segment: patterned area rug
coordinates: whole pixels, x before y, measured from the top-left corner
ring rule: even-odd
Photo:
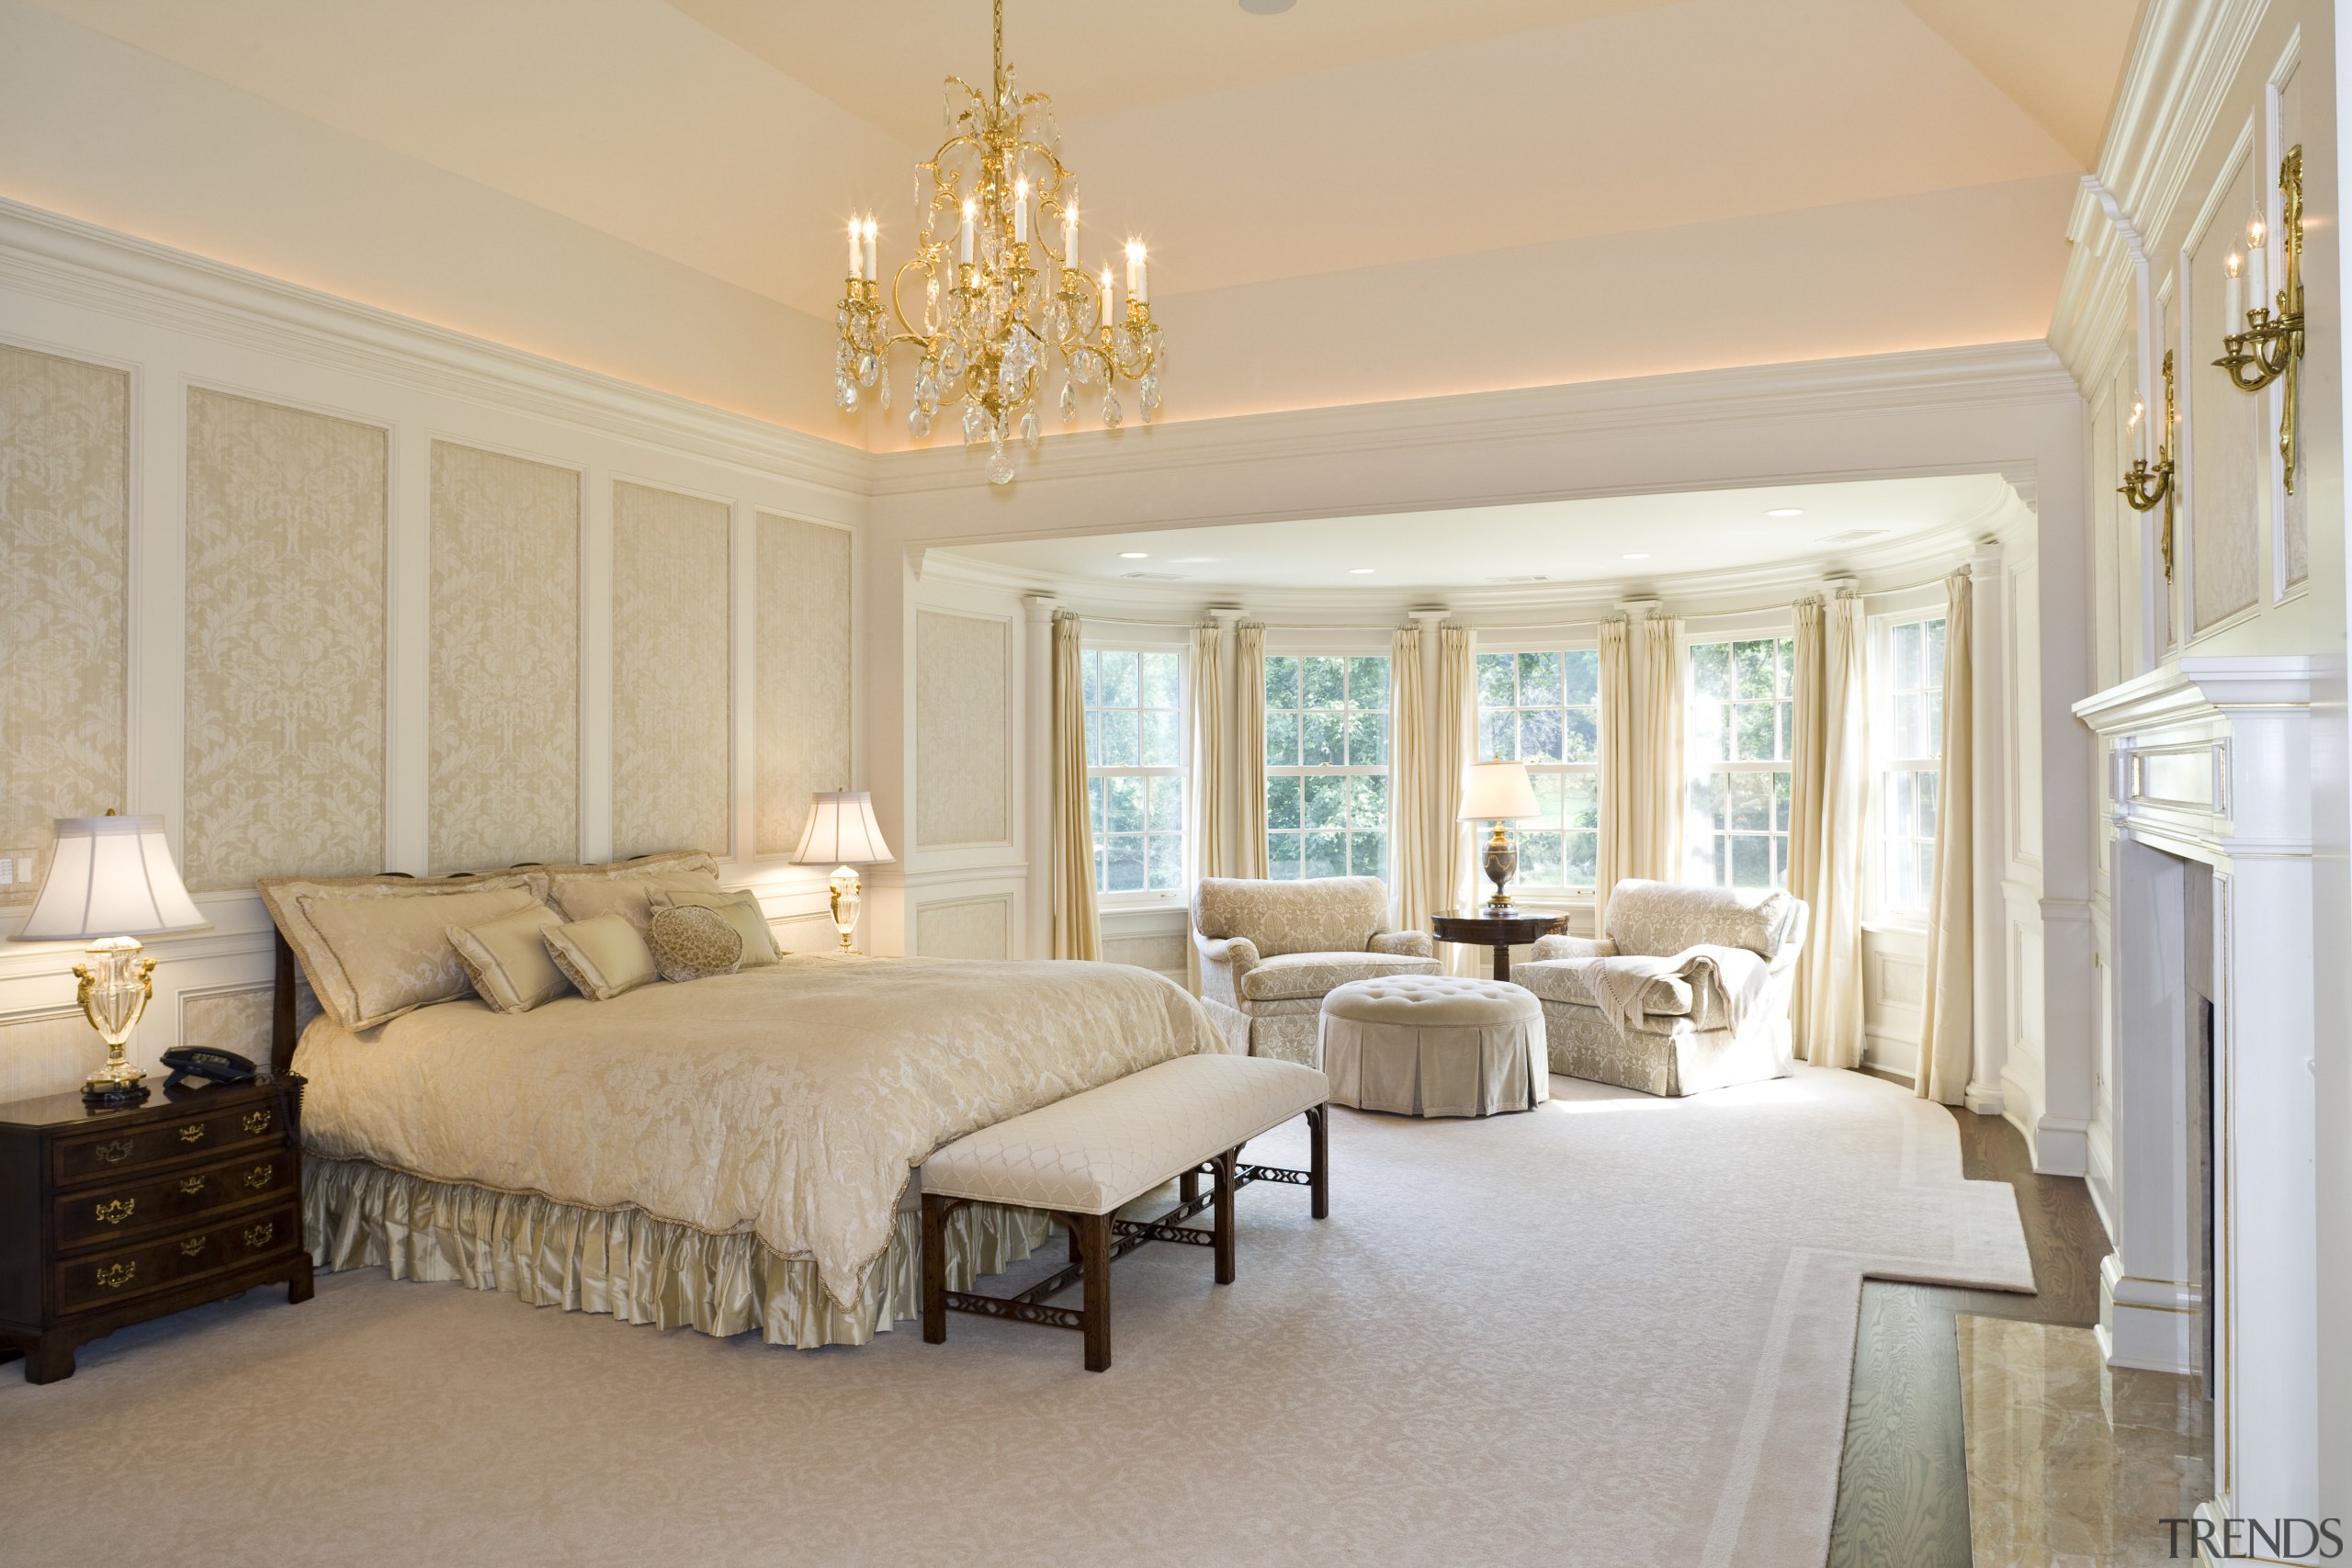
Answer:
[[[1672,1102],[1555,1077],[1555,1100],[1532,1113],[1442,1122],[1335,1111],[1333,1217],[1311,1223],[1303,1190],[1256,1186],[1241,1195],[1238,1284],[1214,1287],[1205,1248],[1148,1247],[1117,1266],[1114,1369],[1084,1374],[1077,1336],[958,1315],[937,1348],[908,1325],[865,1347],[800,1352],[540,1309],[453,1285],[395,1283],[378,1269],[321,1277],[316,1301],[290,1309],[270,1290],[94,1342],[71,1381],[34,1389],[0,1365],[0,1472],[11,1477],[6,1553],[11,1561],[209,1563],[1023,1563],[1050,1556],[1152,1564],[1510,1563],[1819,1568],[1828,1539],[1861,1276],[2030,1289],[2030,1269],[2009,1187],[1963,1181],[1951,1116],[1878,1079],[1801,1068],[1794,1078]],[[135,1478],[147,1500],[135,1509],[89,1507],[92,1476]],[[1303,1127],[1251,1145],[1252,1159],[1303,1164]]]

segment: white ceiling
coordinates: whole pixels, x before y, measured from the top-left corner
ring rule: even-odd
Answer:
[[[1529,577],[1587,590],[1611,583],[1631,592],[1651,582],[1805,562],[1824,568],[1988,523],[2011,498],[2008,485],[1996,475],[1973,475],[1577,500],[1458,510],[1019,541],[933,552],[997,567],[1042,582],[1143,588],[1194,583],[1203,592],[1355,590],[1385,602],[1402,590],[1438,592],[1519,587]],[[1767,515],[1785,507],[1800,509],[1798,517]]]

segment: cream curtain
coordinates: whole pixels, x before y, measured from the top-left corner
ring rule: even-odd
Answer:
[[[1390,852],[1396,925],[1402,931],[1428,931],[1433,907],[1433,872],[1442,873],[1433,863],[1430,809],[1433,794],[1431,739],[1427,724],[1421,662],[1421,634],[1417,626],[1398,629],[1392,637],[1390,710]]]
[[[1447,625],[1439,629],[1438,687],[1432,697],[1435,713],[1430,766],[1432,830],[1437,834],[1430,894],[1433,913],[1465,908],[1476,901],[1472,883],[1478,858],[1474,852],[1475,826],[1457,821],[1467,772],[1476,758],[1476,689],[1475,632]],[[1442,955],[1451,972],[1473,976],[1487,955],[1482,949],[1443,943]]]
[[[1943,727],[1937,832],[1930,888],[1917,1089],[1919,1096],[1949,1104],[1962,1103],[1973,1066],[1973,918],[1972,585],[1962,571],[1947,579]]]
[[[1863,995],[1860,967],[1860,877],[1868,787],[1867,716],[1863,630],[1859,598],[1841,596],[1826,604],[1810,600],[1797,605],[1790,890],[1809,904],[1812,919],[1798,966],[1791,1011],[1796,1050],[1815,1066],[1853,1068],[1861,1063],[1864,1046]]]
[[[1192,637],[1190,808],[1198,874],[1208,876],[1228,876],[1232,819],[1228,770],[1229,735],[1225,720],[1227,692],[1220,628],[1212,624],[1194,626]]]
[[[1052,677],[1053,766],[1052,815],[1052,877],[1053,885],[1052,955],[1058,959],[1099,960],[1102,953],[1094,882],[1090,796],[1085,751],[1081,622],[1076,615],[1062,611],[1055,616]]]
[[[1685,790],[1683,675],[1679,617],[1651,615],[1643,622],[1637,731],[1637,777],[1640,782],[1635,824],[1637,857],[1630,874],[1664,881],[1678,880],[1681,870],[1681,829]]]
[[[1229,874],[1238,877],[1262,879],[1268,875],[1265,794],[1265,672],[1264,627],[1261,623],[1242,622],[1237,627],[1234,679],[1235,712],[1237,835]]]
[[[1619,615],[1601,622],[1599,662],[1600,734],[1598,856],[1595,903],[1595,935],[1605,933],[1607,902],[1617,880],[1634,874],[1639,859],[1635,822],[1641,784],[1634,732],[1635,714],[1631,626]]]

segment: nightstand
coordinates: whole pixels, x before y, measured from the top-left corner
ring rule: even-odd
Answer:
[[[75,1093],[0,1105],[0,1361],[22,1353],[28,1382],[46,1383],[72,1375],[76,1347],[116,1329],[266,1284],[284,1281],[291,1303],[311,1298],[312,1265],[303,1247],[299,1139],[301,1077],[288,1074],[273,1082],[158,1091],[142,1106],[111,1111],[89,1110]]]

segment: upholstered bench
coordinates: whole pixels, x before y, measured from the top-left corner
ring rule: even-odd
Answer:
[[[1271,1180],[1310,1187],[1314,1218],[1328,1215],[1328,1080],[1318,1070],[1278,1059],[1204,1054],[1173,1059],[967,1135],[937,1150],[922,1168],[923,1338],[943,1343],[947,1312],[959,1311],[1082,1331],[1086,1370],[1102,1371],[1111,1362],[1110,1263],[1148,1240],[1213,1246],[1219,1285],[1235,1280],[1233,1194],[1251,1181]],[[1012,1298],[946,1290],[944,1229],[947,1215],[967,1201],[1047,1210],[1070,1227],[1072,1265]],[[1303,1112],[1310,1122],[1311,1159],[1306,1171],[1238,1164],[1242,1145]],[[1175,1178],[1182,1180],[1178,1206],[1148,1222],[1116,1218],[1118,1209]],[[1049,1305],[1050,1298],[1083,1280],[1082,1311]],[[1181,1224],[1211,1204],[1216,1209],[1211,1230]],[[1204,1173],[1213,1179],[1208,1196],[1198,1191]]]
[[[1321,1055],[1335,1103],[1407,1115],[1474,1117],[1528,1110],[1549,1097],[1549,1068],[1543,1007],[1533,993],[1509,982],[1430,976],[1400,976],[1343,984],[1326,996],[1321,1011]]]

